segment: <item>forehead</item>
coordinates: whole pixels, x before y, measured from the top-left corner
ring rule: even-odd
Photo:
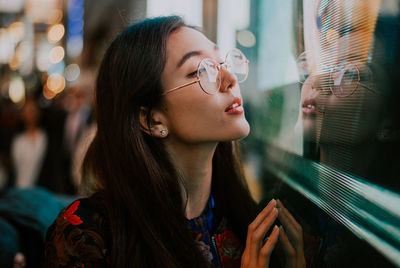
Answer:
[[[192,51],[213,52],[214,50],[215,44],[212,42],[202,33],[197,30],[187,27],[182,27],[170,35],[167,41],[167,63],[177,64],[181,57],[187,53]]]

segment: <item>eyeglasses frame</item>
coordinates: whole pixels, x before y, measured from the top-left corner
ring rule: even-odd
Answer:
[[[361,86],[372,92],[376,94],[380,94],[378,92],[364,84],[360,82],[360,71],[357,65],[355,64],[353,64],[357,70],[358,80],[356,83],[357,84],[350,94],[346,95],[342,95],[335,94],[334,90],[333,90],[332,86],[329,86],[329,90],[330,90],[332,94],[339,98],[345,98],[350,96],[354,94],[354,92],[359,88],[357,87]],[[333,80],[332,75],[334,67],[333,69],[332,67],[329,73],[329,79],[332,80]],[[304,85],[305,83],[306,82],[299,81],[300,84]],[[339,87],[341,87],[340,85]]]
[[[163,96],[168,94],[174,91],[193,84],[198,83],[199,83],[200,86],[203,92],[209,95],[212,95],[219,91],[220,85],[219,86],[218,90],[214,93],[210,93],[205,90],[202,86],[200,82],[199,69],[202,62],[206,60],[210,60],[215,63],[217,64],[218,72],[218,76],[220,76],[220,71],[222,67],[227,66],[227,65],[226,61],[228,56],[232,51],[236,51],[240,53],[244,58],[245,60],[246,65],[250,62],[249,61],[242,51],[238,50],[240,49],[233,48],[226,53],[225,60],[223,63],[219,64],[215,62],[215,60],[208,58],[203,58],[198,64],[196,76],[197,76],[197,80],[190,82],[184,84],[168,90],[166,91],[162,94]],[[248,65],[247,66],[247,72],[245,77],[242,81],[238,81],[238,83],[240,83],[246,80],[248,75]]]

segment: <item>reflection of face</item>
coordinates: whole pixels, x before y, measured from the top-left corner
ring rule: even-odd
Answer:
[[[333,83],[330,72],[341,66],[356,66],[361,71],[366,69],[366,63],[371,47],[380,1],[370,0],[357,0],[352,2],[335,0],[319,0],[314,24],[310,24],[320,35],[305,35],[305,41],[311,50],[308,54],[316,57],[310,57],[309,66],[313,66],[308,71],[318,73],[318,75],[309,77],[303,85],[301,97],[303,128],[305,139],[322,143],[351,144],[359,143],[374,135],[378,122],[378,114],[381,103],[381,97],[362,86],[357,86],[358,80],[354,79],[354,86],[358,88],[351,95],[344,97],[333,95],[329,88]],[[373,87],[369,78],[362,83]]]
[[[213,95],[208,95],[203,91],[198,83],[193,84],[167,94],[164,98],[162,109],[167,119],[167,126],[169,133],[169,137],[185,142],[195,143],[202,142],[211,142],[226,141],[241,138],[247,136],[249,132],[249,125],[246,120],[243,112],[230,113],[225,110],[234,102],[235,98],[239,98],[241,104],[241,96],[239,87],[236,79],[232,74],[221,68],[221,86],[220,91]],[[171,34],[167,42],[167,58],[165,67],[162,76],[162,83],[165,90],[171,89],[189,82],[196,80],[196,75],[190,75],[197,70],[199,62],[204,58],[210,58],[220,63],[223,61],[214,43],[207,39],[203,34],[196,30],[187,27],[184,27]],[[195,52],[179,67],[177,66],[180,60],[189,52]]]
[[[328,87],[329,80],[329,75],[321,75],[319,76],[312,76],[308,77],[302,88],[301,97],[303,129],[305,139],[313,141],[317,141],[317,136],[320,143],[353,144],[361,143],[367,139],[373,137],[379,124],[378,120],[381,97],[375,93],[359,85],[352,95],[345,97],[338,97],[331,92]],[[372,87],[371,83],[367,84]]]

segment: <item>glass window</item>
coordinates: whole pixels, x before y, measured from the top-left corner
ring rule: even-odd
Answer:
[[[249,26],[245,30],[255,34],[256,44],[251,47],[242,46],[237,33],[237,45],[250,59],[250,74],[248,80],[241,86],[245,101],[246,115],[252,127],[250,136],[242,142],[244,146],[248,173],[253,175],[262,185],[261,198],[267,200],[273,197],[280,198],[303,227],[308,265],[315,267],[388,267],[400,265],[400,143],[399,66],[400,62],[399,25],[399,1],[371,0],[299,0],[287,1],[272,0],[268,1],[251,1]]]

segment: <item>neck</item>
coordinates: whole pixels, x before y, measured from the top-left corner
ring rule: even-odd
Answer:
[[[167,143],[167,149],[173,160],[176,166],[182,175],[183,179],[183,191],[184,195],[182,199],[187,200],[186,207],[186,218],[191,219],[200,216],[204,209],[211,193],[212,171],[212,160],[217,144],[218,143],[206,144],[201,144],[193,145],[172,143],[171,141]]]
[[[36,126],[37,125],[31,124],[27,124],[26,127],[26,132],[27,132],[29,136],[34,136],[36,133],[38,129]]]

